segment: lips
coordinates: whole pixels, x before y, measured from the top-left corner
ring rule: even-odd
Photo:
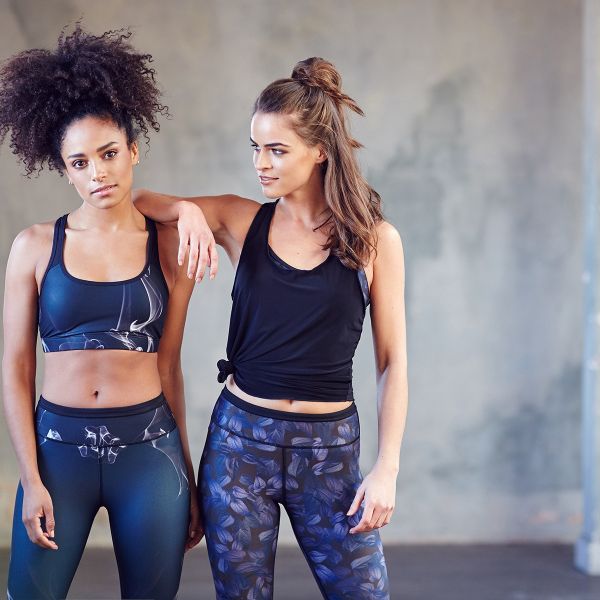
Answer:
[[[278,178],[269,177],[265,176],[260,176],[259,174],[259,180],[262,185],[266,185],[272,182],[277,180]]]
[[[106,185],[96,189],[92,191],[92,194],[96,194],[105,193],[111,190],[116,187],[116,183],[112,185]]]

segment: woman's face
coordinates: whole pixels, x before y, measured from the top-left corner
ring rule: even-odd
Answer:
[[[321,148],[308,146],[293,130],[290,120],[291,116],[272,113],[258,113],[254,114],[251,123],[251,142],[254,153],[253,161],[264,195],[270,199],[288,196],[316,184],[322,186],[320,165],[327,158]]]
[[[124,200],[129,200],[133,181],[133,165],[138,162],[138,150],[136,144],[128,145],[126,133],[112,121],[92,116],[87,116],[71,123],[66,131],[61,149],[61,153],[67,176],[76,189],[83,201],[97,208],[112,208]]]

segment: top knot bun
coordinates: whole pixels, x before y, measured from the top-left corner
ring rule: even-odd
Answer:
[[[331,97],[334,102],[339,105],[344,105],[360,115],[364,114],[360,108],[352,98],[342,92],[342,81],[341,76],[332,63],[320,57],[311,57],[297,63],[293,69],[291,76],[292,79],[307,86],[321,89],[324,93]]]
[[[291,78],[310,86],[315,87],[320,87],[324,92],[332,94],[341,93],[341,77],[333,64],[319,57],[311,57],[297,63],[292,71]]]

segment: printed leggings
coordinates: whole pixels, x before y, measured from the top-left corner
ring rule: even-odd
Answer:
[[[189,519],[189,485],[179,436],[173,416],[162,394],[155,399],[136,405],[111,409],[82,409],[59,406],[41,398],[36,410],[37,456],[41,478],[52,499],[55,519],[55,541],[59,550],[44,549],[29,541],[22,519],[23,489],[19,483],[14,511],[11,554],[8,583],[8,600],[57,599],[65,598],[78,565],[95,515],[102,505],[108,512],[123,597],[173,600],[178,590]]]
[[[359,468],[359,422],[355,407],[324,415],[295,414],[267,409],[244,402],[225,388],[218,399],[213,412],[199,472],[199,492],[208,551],[218,600],[237,599],[260,600],[273,598],[273,574],[281,505],[286,509],[296,537],[324,597],[329,600],[381,600],[389,598],[386,564],[378,531],[349,534],[349,529],[360,521],[361,511],[352,517],[346,515],[361,480]]]

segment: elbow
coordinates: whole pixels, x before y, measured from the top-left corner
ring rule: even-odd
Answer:
[[[407,361],[405,356],[400,356],[396,357],[392,356],[386,356],[380,358],[377,362],[376,375],[377,381],[387,376],[388,378],[391,374],[406,378],[407,374]]]
[[[176,380],[182,377],[182,373],[181,362],[179,359],[175,360],[169,360],[158,360],[158,369],[161,380],[164,382]]]

